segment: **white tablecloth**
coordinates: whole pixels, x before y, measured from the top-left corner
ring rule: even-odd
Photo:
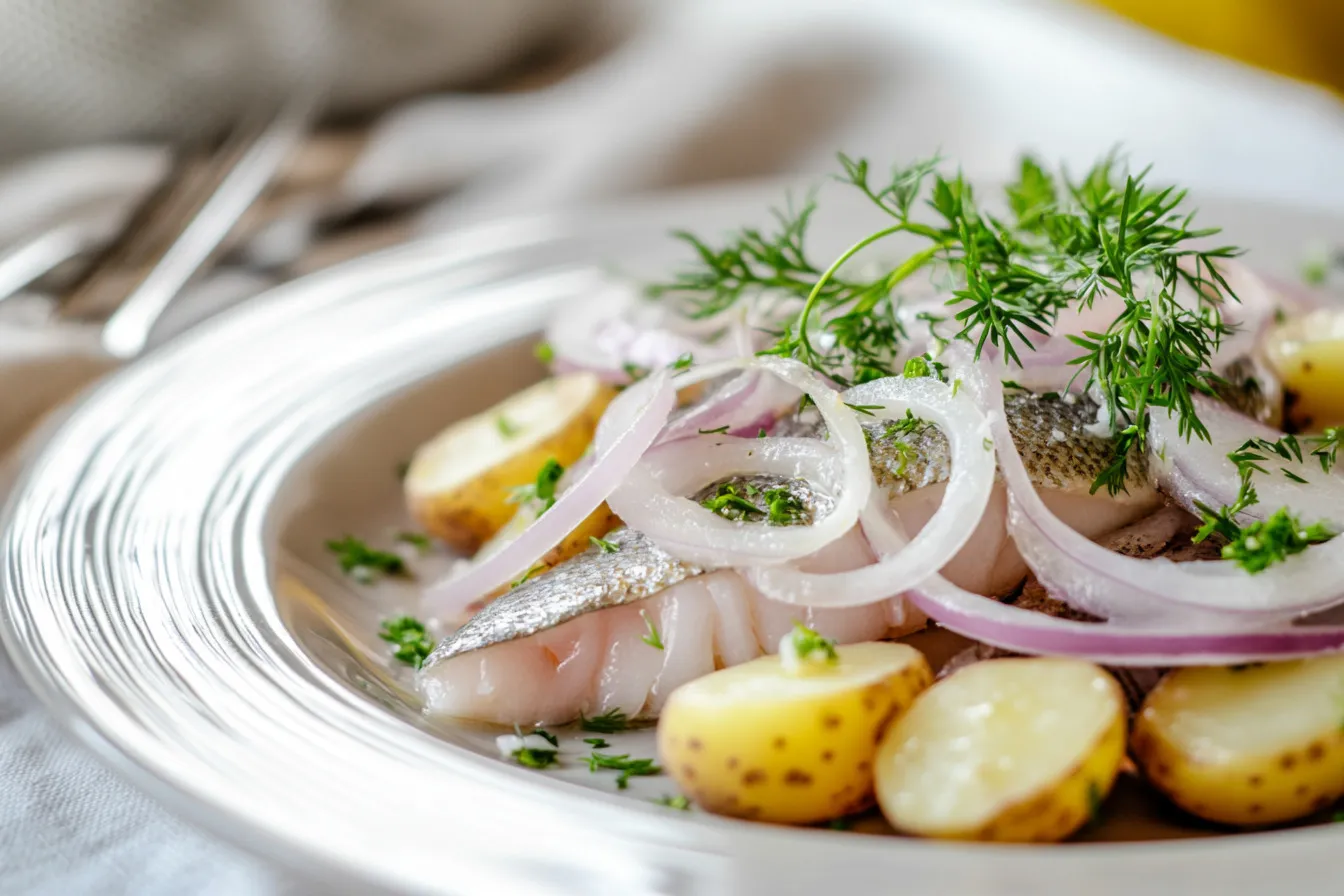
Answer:
[[[414,196],[466,185],[422,214],[418,226],[435,230],[494,214],[535,211],[693,181],[744,175],[830,170],[835,150],[869,154],[881,163],[939,149],[975,176],[1002,176],[1023,147],[1082,166],[1119,141],[1138,159],[1156,163],[1156,176],[1200,189],[1344,209],[1344,110],[1326,94],[1183,49],[1089,11],[1037,0],[1013,3],[1002,0],[683,0],[659,7],[658,17],[628,45],[573,79],[534,94],[429,98],[390,112],[344,187],[348,197]],[[7,671],[0,671],[0,886],[4,893],[192,894],[330,892],[188,827],[128,786],[68,739]],[[50,159],[0,181],[0,244],[39,217],[51,215],[89,195],[137,193],[163,162],[158,148],[132,147],[86,151],[75,168]],[[233,269],[198,291],[196,306],[227,303],[258,289],[265,277]],[[0,358],[5,350],[4,322],[0,319]],[[187,301],[179,325],[194,314]]]

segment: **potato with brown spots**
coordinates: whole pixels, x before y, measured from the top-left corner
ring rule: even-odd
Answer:
[[[707,811],[770,822],[806,824],[832,819],[868,806],[872,803],[873,760],[882,732],[933,679],[925,656],[906,644],[864,643],[835,648],[835,662],[792,667],[772,655],[710,674],[676,689],[662,712],[657,732],[661,763],[686,795]]]
[[[886,734],[877,757],[876,780],[878,801],[887,820],[900,832],[935,838],[1016,842],[1053,842],[1067,837],[1092,817],[1111,788],[1124,755],[1125,703],[1117,682],[1098,665],[1070,659],[1012,658],[982,661],[961,669],[926,690]]]
[[[417,449],[403,483],[411,515],[429,532],[460,551],[472,553],[505,526],[519,508],[509,500],[517,487],[535,483],[540,469],[551,459],[566,467],[578,459],[590,445],[598,420],[616,392],[591,373],[576,373],[551,378],[519,392],[489,410],[457,422]]]
[[[1151,782],[1186,811],[1211,821],[1240,826],[1261,826],[1296,819],[1331,805],[1344,794],[1344,655],[1281,663],[1182,669],[1167,675],[1148,696],[1138,714],[1131,739],[1132,754]]]

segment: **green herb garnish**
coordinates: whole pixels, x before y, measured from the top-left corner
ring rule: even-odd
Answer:
[[[687,352],[680,356],[668,366],[670,370],[679,371],[686,370],[694,364],[693,353]]]
[[[519,504],[534,503],[540,505],[536,515],[541,516],[556,502],[556,486],[566,469],[552,456],[540,467],[533,483],[514,488],[508,501]]]
[[[617,553],[621,547],[617,544],[602,538],[594,536],[589,536],[589,540],[591,545],[600,549],[601,553]]]
[[[1320,522],[1305,526],[1284,506],[1262,521],[1255,521],[1242,528],[1235,539],[1222,548],[1222,559],[1234,561],[1248,572],[1254,574],[1305,550],[1310,546],[1331,540],[1337,534],[1325,524]]]
[[[971,345],[977,358],[988,344],[1017,366],[1034,333],[1047,333],[1062,312],[1090,307],[1103,294],[1118,296],[1124,308],[1104,330],[1071,337],[1080,352],[1073,362],[1102,396],[1115,436],[1113,460],[1092,485],[1114,493],[1125,488],[1130,453],[1145,448],[1151,408],[1173,410],[1181,437],[1210,438],[1193,402],[1196,394],[1211,394],[1219,381],[1210,366],[1213,353],[1228,330],[1217,308],[1236,296],[1214,263],[1241,254],[1233,247],[1196,248],[1196,242],[1218,231],[1192,227],[1193,216],[1182,209],[1185,191],[1148,186],[1148,169],[1130,175],[1112,153],[1077,180],[1050,173],[1029,157],[1022,160],[1018,179],[1005,189],[1010,213],[1002,218],[983,213],[963,175],[945,173],[941,158],[922,159],[875,180],[869,161],[840,155],[840,181],[855,189],[890,218],[888,226],[862,237],[826,267],[810,260],[804,243],[816,202],[778,212],[775,233],[744,228],[719,249],[688,233],[676,234],[696,251],[697,265],[670,282],[650,287],[651,295],[692,294],[693,317],[710,317],[763,290],[803,300],[799,312],[777,325],[778,340],[764,353],[795,358],[845,387],[894,374],[905,333],[897,317],[897,289],[916,273],[941,271],[954,282],[949,306],[959,330],[952,336]],[[845,264],[867,247],[900,233],[923,241],[923,246],[871,279],[850,276]],[[932,211],[933,223],[915,219],[916,209]],[[1192,301],[1177,298],[1177,286],[1189,287]]]
[[[510,589],[517,588],[526,582],[536,574],[547,569],[546,564],[539,564],[530,568],[526,571],[517,579],[510,583]]]
[[[497,429],[503,438],[508,439],[515,437],[520,432],[520,428],[509,420],[505,415],[501,414],[495,417],[495,424]]]
[[[846,406],[857,413],[869,416],[874,416],[873,412],[882,409],[882,405],[865,405],[846,403]]]
[[[629,362],[622,364],[622,369],[630,379],[629,385],[646,378],[650,373],[649,369]]]
[[[654,648],[663,651],[665,647],[658,629],[654,623],[648,616],[644,610],[640,610],[640,614],[646,624],[647,633],[640,639],[645,643]]]
[[[807,507],[787,488],[782,486],[764,490],[762,497],[767,505],[767,518],[770,523],[777,525],[792,525],[807,519]]]
[[[765,511],[739,492],[738,488],[730,483],[724,483],[719,486],[714,495],[701,502],[702,506],[725,519],[736,520],[760,519],[766,515]]]
[[[553,362],[555,357],[553,346],[548,342],[543,341],[536,344],[534,348],[534,355],[538,360],[544,364],[549,364]]]
[[[712,429],[699,429],[698,434],[724,434],[728,432],[729,427],[727,424],[720,427]]]
[[[928,359],[921,355],[910,358],[903,367],[902,376],[905,378],[915,378],[928,377],[932,375],[932,371],[928,363]]]
[[[548,749],[523,747],[513,751],[511,755],[513,759],[523,766],[535,769],[545,769],[554,765],[558,764],[558,750]]]
[[[338,563],[343,572],[363,581],[369,581],[378,573],[397,576],[408,575],[404,560],[396,554],[371,548],[364,541],[348,535],[341,539],[330,540],[325,543],[326,548],[336,555]]]
[[[605,749],[610,747],[610,745],[605,739],[598,737],[593,738],[584,738],[583,742],[590,745],[595,749]]]
[[[662,770],[653,759],[631,759],[628,754],[612,755],[600,753],[595,750],[589,757],[584,757],[584,761],[588,764],[591,773],[601,769],[619,770],[620,774],[616,779],[617,789],[627,789],[630,776],[651,776],[660,774]]]
[[[429,537],[421,533],[406,531],[402,531],[395,536],[397,541],[414,547],[421,554],[425,553],[431,548],[431,541]]]
[[[666,795],[652,800],[656,804],[670,808],[684,811],[688,811],[691,807],[691,801],[685,795],[669,796]]]
[[[815,631],[795,621],[793,631],[791,635],[791,642],[794,653],[800,661],[820,661],[829,664],[836,664],[839,660],[835,641],[824,637]]]
[[[580,719],[580,726],[582,730],[600,733],[613,733],[625,730],[629,727],[627,718],[621,709],[615,708],[603,714],[593,717],[585,717],[581,712]]]
[[[421,668],[424,662],[433,651],[434,644],[427,633],[425,625],[414,617],[405,615],[383,621],[378,635],[381,639],[395,645],[394,658],[417,669]]]

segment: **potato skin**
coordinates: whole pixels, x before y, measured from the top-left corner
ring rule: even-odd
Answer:
[[[1188,813],[1213,822],[1240,827],[1260,827],[1298,819],[1328,807],[1344,796],[1344,732],[1337,725],[1319,731],[1315,737],[1284,745],[1282,749],[1259,755],[1224,751],[1222,757],[1195,757],[1167,737],[1160,714],[1153,709],[1153,702],[1162,699],[1164,690],[1179,687],[1190,672],[1179,670],[1165,677],[1148,697],[1135,720],[1129,746],[1135,760],[1151,784]],[[1190,670],[1207,674],[1210,670]]]
[[[923,655],[903,644],[866,644],[838,648],[843,658],[855,648],[904,648],[887,670],[834,694],[762,696],[742,701],[717,701],[712,704],[685,699],[684,690],[696,687],[694,681],[673,693],[663,711],[658,730],[659,752],[664,768],[695,803],[709,812],[768,822],[802,824],[825,821],[864,809],[873,803],[873,762],[877,744],[886,728],[932,680],[932,672]],[[768,655],[729,672],[755,665],[778,668],[778,657]]]
[[[406,498],[411,515],[428,533],[464,554],[472,554],[509,522],[519,507],[508,500],[516,487],[533,482],[540,468],[552,457],[567,468],[581,457],[591,442],[599,419],[615,392],[604,385],[591,401],[556,432],[516,453],[502,455],[498,463],[482,474],[446,491],[425,493],[416,489],[417,465],[444,461],[432,458],[429,442],[417,452],[406,478]]]

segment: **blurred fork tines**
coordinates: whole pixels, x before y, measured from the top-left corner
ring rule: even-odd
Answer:
[[[63,319],[106,320],[104,344],[116,357],[132,357],[142,349],[154,322],[177,294],[216,257],[242,217],[268,186],[302,139],[316,104],[305,96],[279,107],[247,115],[222,139],[212,145],[184,148],[164,183],[134,213],[117,238],[98,254],[61,300],[58,313]]]

